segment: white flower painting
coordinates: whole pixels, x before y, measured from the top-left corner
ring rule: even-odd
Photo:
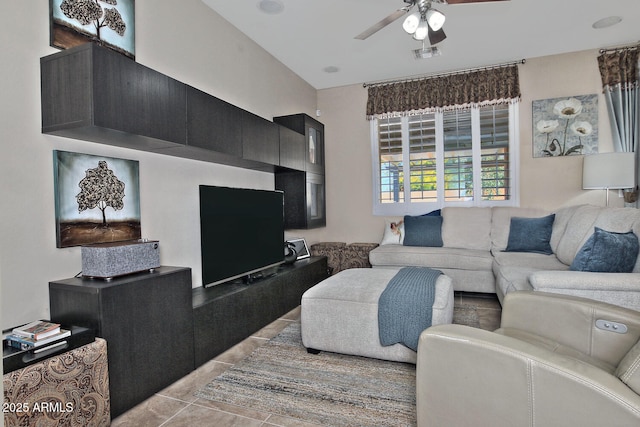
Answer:
[[[598,134],[597,130],[598,120],[597,94],[570,97],[549,99],[533,101],[533,157],[554,157],[598,153]]]

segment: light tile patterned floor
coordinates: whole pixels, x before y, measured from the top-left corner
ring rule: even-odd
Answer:
[[[300,306],[254,334],[250,337],[200,367],[191,373],[112,421],[113,427],[157,427],[230,426],[255,427],[264,426],[301,427],[315,425],[276,415],[257,411],[250,408],[238,407],[196,398],[193,394],[227,369],[248,355],[256,348],[265,343],[292,322],[300,319]],[[472,305],[478,307],[481,328],[491,330],[499,328],[501,307],[496,297],[473,294],[456,293],[455,304]]]

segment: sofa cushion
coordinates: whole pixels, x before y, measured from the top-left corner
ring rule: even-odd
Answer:
[[[494,250],[494,255],[493,272],[496,279],[496,292],[499,296],[503,296],[512,291],[529,290],[533,289],[529,279],[531,275],[539,271],[563,271],[568,270],[568,266],[562,263],[553,255],[547,255],[525,252],[503,252]]]
[[[591,234],[592,234],[595,221],[602,208],[597,206],[581,205],[575,211],[567,223],[565,231],[562,236],[555,251],[556,255],[560,261],[570,266],[576,254]]]
[[[638,238],[632,231],[625,233],[619,233],[606,231],[596,226],[595,231],[588,239],[575,257],[571,265],[571,270],[582,271],[620,273],[628,273],[633,271],[638,255],[639,247]]]
[[[568,270],[568,266],[561,262],[554,256],[528,252],[508,252],[493,250],[494,262],[500,266],[524,266],[540,270]]]
[[[398,245],[384,245],[376,248],[369,253],[370,262],[374,266],[415,266],[430,267],[436,269],[444,269],[442,268],[469,270],[478,270],[491,271],[493,259],[489,251],[483,251],[443,247],[414,247]]]
[[[545,254],[553,254],[550,244],[550,241],[555,214],[552,214],[548,216],[537,218],[511,217],[508,242],[505,252],[529,252]]]
[[[558,247],[560,242],[566,231],[567,227],[576,211],[583,205],[574,205],[561,208],[555,211],[555,217],[553,227],[552,235],[550,240],[550,244],[552,249],[555,254],[558,254]]]
[[[441,247],[443,244],[441,231],[443,218],[440,216],[404,216],[404,236],[403,245],[410,246]]]
[[[490,236],[491,230],[492,208],[468,207],[446,207],[442,209],[443,224],[442,227],[442,236],[444,247],[470,249],[487,251],[491,249],[491,240]]]

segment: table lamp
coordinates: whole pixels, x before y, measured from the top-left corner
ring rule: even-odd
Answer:
[[[604,189],[606,192],[606,206],[609,206],[609,189],[618,189],[635,188],[635,152],[612,152],[610,153],[599,153],[584,156],[583,171],[583,189]]]

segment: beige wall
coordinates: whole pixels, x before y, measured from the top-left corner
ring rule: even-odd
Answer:
[[[597,61],[598,50],[594,50],[527,60],[526,64],[519,66],[522,100],[520,106],[520,206],[535,206],[553,209],[565,204],[588,203],[604,205],[605,196],[602,190],[586,191],[581,189],[583,156],[560,158],[532,158],[532,101],[542,99],[576,95],[599,94],[599,143],[601,152],[613,151],[607,114],[602,93]],[[318,91],[318,107],[322,112],[320,119],[326,126],[327,189],[327,228],[306,232],[308,241],[378,242],[382,236],[384,217],[372,215],[372,193],[370,136],[369,123],[365,120],[366,90],[361,84]],[[623,206],[622,200],[612,191],[610,202],[611,206]]]
[[[205,184],[272,189],[274,184],[271,174],[113,147],[41,134],[39,58],[58,51],[49,46],[49,14],[47,1],[14,1],[4,4],[5,21],[1,31],[0,123],[2,154],[0,158],[0,271],[1,317],[3,329],[35,319],[48,317],[48,281],[75,276],[81,269],[80,248],[55,249],[52,149],[139,160],[140,166],[142,232],[144,237],[161,240],[161,264],[192,267],[194,287],[201,285],[198,185]],[[223,20],[199,0],[137,0],[136,5],[136,61],[266,118],[298,112],[315,113],[317,102],[316,90]]]
[[[40,134],[40,93],[39,58],[55,52],[48,40],[48,2],[14,1],[4,5],[5,21],[2,29],[0,122],[2,151],[0,158],[0,291],[2,328],[6,328],[22,322],[48,317],[48,281],[74,276],[81,268],[79,248],[55,249],[52,150],[63,150],[140,160],[142,229],[144,237],[160,240],[162,264],[192,267],[194,288],[201,285],[197,188],[199,183],[272,189],[274,179],[268,174]],[[364,116],[367,92],[361,85],[316,91],[210,10],[199,0],[137,0],[136,5],[136,55],[139,62],[264,117],[300,112],[314,115],[317,107],[322,113],[319,119],[326,127],[327,228],[287,233],[287,237],[303,236],[311,243],[319,241],[374,242],[381,238],[383,218],[372,215],[370,127]],[[596,191],[586,192],[580,189],[582,157],[559,159],[533,159],[531,155],[531,100],[600,92],[595,50],[548,58],[530,59],[521,69],[522,102],[521,107],[521,203],[525,206],[535,205],[553,208],[565,203],[604,203],[604,193]],[[606,115],[601,95],[600,120],[601,151],[612,151]],[[612,192],[612,204],[622,204]]]
[[[562,205],[584,203],[605,205],[605,194],[603,190],[582,191],[582,170],[583,156],[560,158],[532,158],[532,101],[543,99],[576,95],[598,94],[599,120],[598,126],[599,134],[599,152],[613,152],[611,132],[597,62],[598,50],[580,52],[532,59],[520,68],[520,76],[522,99],[520,111],[521,169],[521,206],[538,206],[552,209]],[[617,197],[616,193],[612,191],[610,195],[610,206],[623,206],[623,199]]]

